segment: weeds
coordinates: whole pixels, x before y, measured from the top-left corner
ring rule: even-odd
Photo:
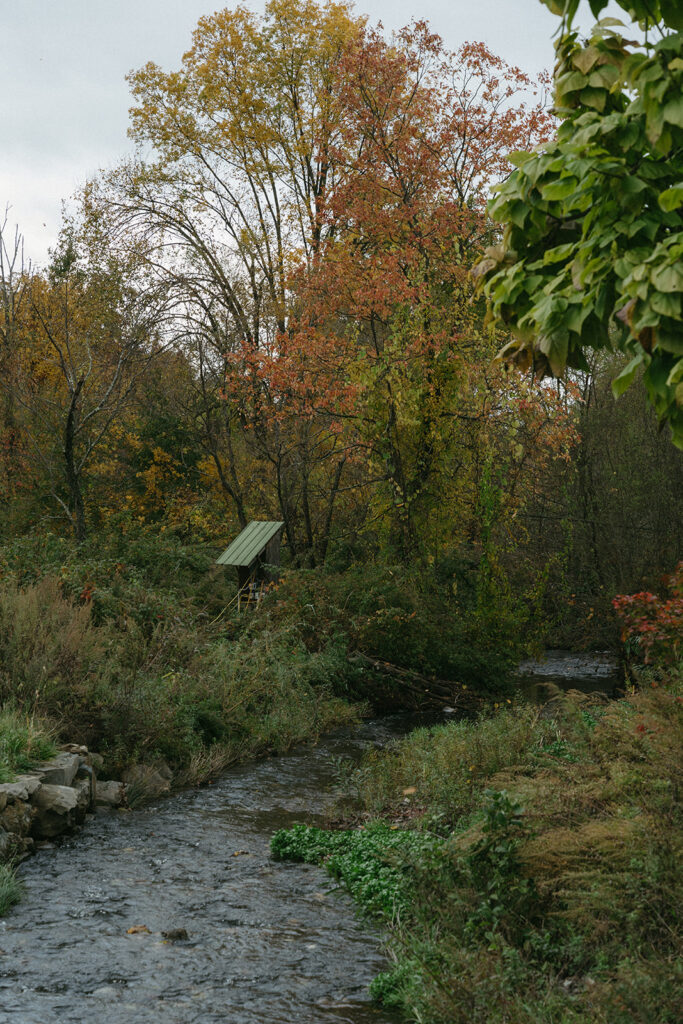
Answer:
[[[21,899],[22,892],[22,888],[21,884],[17,878],[11,865],[7,864],[0,864],[0,917],[7,913],[7,911]]]
[[[677,911],[683,897],[679,867],[682,849],[680,809],[676,799],[683,783],[680,761],[683,715],[680,674],[670,673],[667,686],[650,676],[627,699],[602,706],[577,693],[553,703],[545,714],[508,704],[490,719],[414,732],[391,748],[368,756],[352,780],[369,811],[386,819],[355,832],[328,833],[302,828],[274,837],[274,853],[321,863],[347,886],[362,910],[381,915],[387,927],[393,967],[373,982],[374,996],[424,1024],[637,1024],[678,1020],[681,938]],[[405,800],[416,801],[411,831],[389,823],[404,820]]]
[[[0,707],[0,782],[10,782],[16,773],[29,770],[38,763],[48,759],[56,754],[56,747],[51,737],[51,731],[33,715],[21,715],[13,706]]]

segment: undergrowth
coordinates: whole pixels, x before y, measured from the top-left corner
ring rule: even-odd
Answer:
[[[505,703],[492,718],[417,731],[383,752],[369,754],[351,779],[367,818],[364,828],[327,833],[301,826],[273,837],[274,855],[320,863],[347,886],[363,912],[379,917],[388,928],[392,968],[373,982],[373,995],[421,1024],[575,1024],[671,1024],[679,1019],[681,937],[677,911],[683,894],[680,876],[681,822],[677,798],[682,783],[680,753],[683,726],[681,673],[671,672],[667,679],[650,673],[623,701],[597,704],[577,692],[540,710]]]
[[[314,737],[334,725],[356,720],[359,709],[336,695],[330,682],[345,662],[345,652],[329,642],[311,652],[289,622],[273,626],[253,615],[237,616],[233,605],[234,581],[213,565],[217,552],[184,545],[176,538],[151,532],[98,538],[79,549],[58,537],[23,538],[0,550],[0,702],[12,701],[22,716],[43,715],[58,723],[61,739],[84,743],[105,755],[105,772],[116,776],[130,763],[167,761],[182,781],[200,782],[240,757],[287,750],[293,743]]]
[[[35,713],[57,722],[61,739],[87,744],[105,755],[105,772],[116,776],[130,763],[168,762],[182,781],[201,781],[237,759],[269,751],[282,752],[297,742],[357,717],[360,702],[395,708],[407,699],[400,679],[373,671],[368,660],[385,661],[427,679],[444,676],[477,692],[505,690],[519,640],[519,622],[511,612],[493,636],[481,623],[476,586],[476,567],[456,561],[437,565],[427,576],[409,568],[366,565],[335,572],[324,570],[289,572],[256,613],[236,614],[235,581],[229,570],[214,564],[218,551],[205,544],[193,545],[171,532],[134,525],[123,518],[104,535],[94,536],[80,546],[50,533],[15,539],[0,548],[0,702],[12,701],[23,716]]]

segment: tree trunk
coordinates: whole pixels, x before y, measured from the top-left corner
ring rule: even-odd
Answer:
[[[80,475],[76,466],[74,446],[76,427],[77,408],[80,395],[84,382],[83,377],[77,384],[73,391],[66,422],[65,433],[64,453],[66,477],[68,486],[73,529],[75,537],[78,543],[82,543],[86,538],[87,534],[84,505],[80,481]]]

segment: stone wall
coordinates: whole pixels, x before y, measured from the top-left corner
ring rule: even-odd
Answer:
[[[90,753],[85,747],[70,745],[61,750],[53,759],[16,778],[13,782],[0,784],[0,862],[10,859],[21,859],[33,852],[36,844],[76,830],[83,822],[87,815],[99,807],[115,807],[124,804],[125,790],[121,782],[97,782],[96,772],[103,762],[99,755]]]

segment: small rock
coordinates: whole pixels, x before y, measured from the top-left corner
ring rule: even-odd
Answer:
[[[23,837],[28,835],[35,812],[31,805],[26,802],[17,799],[15,802],[7,806],[0,816],[0,828],[16,837]]]
[[[112,808],[121,806],[124,801],[124,787],[121,782],[112,780],[108,781],[98,780],[96,784],[95,803],[95,807],[107,807]]]
[[[11,835],[3,829],[0,829],[0,864],[9,859],[13,845],[13,839]]]
[[[185,928],[177,928],[161,932],[162,936],[169,942],[186,941],[189,939],[188,933]]]
[[[92,784],[90,778],[75,780],[72,788],[76,794],[77,798],[77,805],[79,814],[84,821],[86,813],[92,805]]]
[[[19,775],[13,783],[5,783],[0,785],[0,794],[4,794],[5,798],[5,805],[20,801],[24,802],[28,801],[41,786],[41,781],[40,777],[32,775]]]
[[[111,1000],[120,996],[120,992],[114,986],[106,985],[93,991],[92,995],[97,998]]]

